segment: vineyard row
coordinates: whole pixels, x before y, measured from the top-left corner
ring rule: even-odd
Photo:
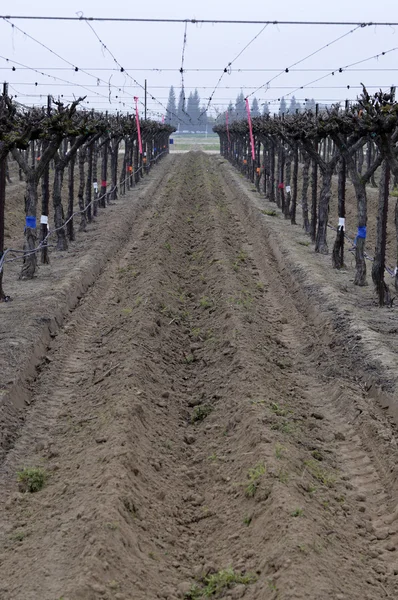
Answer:
[[[69,105],[65,105],[49,97],[47,108],[25,108],[8,98],[6,83],[0,100],[0,301],[9,299],[3,290],[3,279],[4,265],[13,255],[22,260],[21,278],[31,279],[35,274],[39,257],[44,264],[49,262],[49,237],[55,234],[57,250],[66,250],[69,242],[75,239],[75,215],[79,215],[79,231],[85,231],[87,224],[97,216],[99,210],[133,187],[169,149],[169,136],[175,130],[172,126],[149,120],[139,121],[139,114],[123,116],[81,111],[79,107],[83,97]],[[9,167],[12,159],[17,165],[20,181],[25,181],[25,238],[23,251],[4,248],[5,212],[7,182],[10,183]],[[52,196],[52,210],[54,218],[54,229],[49,228],[50,192]],[[67,198],[65,202],[62,191],[65,179],[67,184]],[[118,155],[124,156],[121,164]]]
[[[333,268],[340,269],[344,266],[344,252],[346,205],[346,179],[350,176],[357,202],[357,234],[355,240],[355,285],[366,286],[367,189],[368,182],[376,186],[375,173],[379,175],[379,196],[377,212],[377,234],[375,254],[372,264],[372,277],[378,296],[380,305],[392,305],[391,291],[385,281],[387,221],[391,174],[393,178],[392,195],[397,196],[398,168],[398,104],[395,100],[395,88],[388,93],[379,92],[371,97],[364,88],[356,104],[342,109],[338,106],[322,111],[315,110],[293,115],[267,116],[214,126],[220,138],[221,154],[249,178],[268,199],[282,209],[286,219],[295,225],[298,198],[301,202],[303,225],[315,246],[315,251],[326,255],[329,251],[327,236],[333,174],[338,176],[338,207],[336,235],[332,253]],[[398,254],[398,199],[395,208],[395,220]],[[395,269],[394,289],[398,290],[398,273]]]

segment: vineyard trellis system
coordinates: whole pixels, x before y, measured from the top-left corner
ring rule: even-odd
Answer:
[[[4,264],[9,261],[22,260],[21,279],[31,279],[35,275],[39,251],[42,263],[49,263],[48,242],[51,235],[56,235],[56,248],[61,251],[68,249],[68,242],[75,239],[75,216],[80,216],[79,231],[85,231],[87,224],[97,216],[99,210],[136,185],[143,176],[149,172],[153,165],[169,151],[169,136],[176,129],[169,125],[150,120],[139,121],[138,115],[113,115],[79,110],[79,105],[84,98],[79,98],[68,106],[48,96],[48,107],[29,108],[19,105],[8,96],[7,84],[4,84],[3,94],[0,98],[0,301],[9,300],[3,289]],[[25,240],[23,250],[5,249],[4,233],[6,193],[10,159],[14,159],[18,165],[20,181],[25,180]],[[49,229],[50,181],[53,174],[52,196],[54,228]],[[62,191],[65,174],[67,178],[67,207],[63,204]],[[122,145],[124,149],[122,166],[119,174],[119,151]],[[76,166],[78,171],[77,210],[76,203],[75,176]]]
[[[357,235],[354,242],[356,267],[354,283],[359,286],[366,285],[366,260],[368,256],[365,251],[367,219],[367,185],[370,181],[376,187],[375,173],[381,166],[375,255],[372,264],[372,277],[378,296],[380,306],[392,304],[391,292],[385,280],[385,262],[387,231],[387,216],[389,195],[398,196],[398,104],[395,100],[395,87],[388,94],[381,91],[371,96],[364,86],[362,93],[355,104],[342,109],[337,105],[323,111],[307,111],[293,115],[268,116],[242,120],[237,122],[216,125],[213,129],[219,136],[221,154],[250,179],[252,183],[283,211],[285,218],[296,224],[297,202],[300,196],[304,229],[315,245],[315,251],[326,255],[329,251],[327,234],[333,174],[338,175],[338,209],[336,234],[332,254],[332,265],[337,269],[344,267],[345,213],[346,176],[350,177],[354,188],[357,204]],[[398,292],[398,269],[390,270],[390,274],[394,276],[395,288]],[[395,208],[395,224],[398,243],[398,198]],[[390,194],[390,173],[394,177],[394,187]],[[299,162],[301,166],[301,188],[299,188]],[[320,175],[321,183],[318,194],[318,180]],[[311,198],[308,197],[311,179]]]

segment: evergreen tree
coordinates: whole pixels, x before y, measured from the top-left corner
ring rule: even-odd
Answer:
[[[279,113],[279,115],[286,114],[287,112],[287,107],[286,102],[284,98],[283,96],[280,102]]]
[[[190,93],[188,100],[186,112],[188,113],[189,119],[189,126],[192,131],[196,131],[199,126],[198,121],[200,113],[200,98],[197,89],[195,89],[194,93]]]
[[[200,103],[200,97],[196,88],[193,95],[193,108],[194,112],[193,119],[192,119],[197,129],[199,126],[199,119],[201,114]]]
[[[235,119],[235,114],[234,107],[232,101],[230,101],[230,102],[227,109],[229,121],[231,124]]]
[[[182,130],[187,128],[187,124],[184,122],[187,120],[186,116],[184,112],[186,108],[185,104],[185,99],[183,90],[181,90],[179,96],[178,106],[177,110],[177,114],[179,121],[179,130]]]
[[[316,110],[316,104],[314,99],[308,100],[306,106],[307,110],[311,110],[313,112],[317,111]]]
[[[246,114],[246,106],[244,96],[242,91],[237,97],[235,105],[235,114],[236,120],[241,120],[245,118]]]
[[[206,129],[208,122],[208,118],[207,113],[206,106],[203,105],[200,110],[200,114],[198,122],[199,122],[199,130],[204,132]]]
[[[266,101],[263,106],[263,116],[268,116],[270,114],[270,110],[268,102]]]
[[[170,125],[177,126],[178,118],[177,120],[177,115],[176,98],[174,88],[172,85],[169,92],[169,96],[166,111],[166,117],[165,122]]]
[[[252,102],[251,109],[251,115],[252,117],[256,117],[260,116],[260,113],[258,101],[256,97],[255,97]]]
[[[290,103],[289,110],[289,114],[295,114],[296,112],[297,107],[297,103],[295,97],[296,96],[292,96]]]

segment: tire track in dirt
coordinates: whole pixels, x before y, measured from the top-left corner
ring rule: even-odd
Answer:
[[[347,496],[357,501],[366,503],[359,509],[365,513],[363,522],[358,521],[359,530],[365,528],[370,534],[368,554],[372,559],[376,579],[385,584],[385,573],[394,574],[398,571],[395,551],[398,538],[396,494],[397,486],[396,466],[397,460],[397,441],[393,418],[384,414],[372,395],[368,395],[363,382],[368,379],[365,362],[361,371],[360,354],[354,348],[347,352],[345,330],[336,335],[331,335],[331,329],[328,325],[325,330],[319,328],[320,318],[311,319],[311,303],[306,307],[305,297],[292,282],[294,278],[282,267],[280,259],[275,261],[273,242],[248,198],[236,193],[234,182],[238,178],[232,173],[231,179],[222,178],[233,195],[240,199],[235,204],[235,210],[257,238],[264,238],[261,246],[255,244],[257,263],[267,269],[269,265],[268,258],[276,262],[281,275],[274,279],[273,296],[277,298],[282,294],[285,300],[284,308],[290,319],[282,318],[283,338],[290,348],[290,354],[299,367],[313,373],[318,381],[313,384],[311,394],[319,400],[316,408],[325,412],[335,432],[335,451],[344,477],[348,482]],[[391,578],[389,591],[383,587],[386,597],[395,597],[398,588]],[[306,385],[311,382],[307,378]],[[266,250],[264,259],[264,245]]]
[[[66,318],[79,305],[79,301],[98,278],[113,255],[126,243],[135,220],[152,200],[153,191],[161,186],[174,162],[173,157],[168,157],[129,193],[108,207],[106,218],[95,219],[90,226],[84,241],[78,236],[68,252],[55,252],[50,265],[46,265],[38,278],[22,282],[18,278],[19,263],[10,263],[8,269],[16,275],[14,281],[8,279],[7,287],[15,301],[3,306],[0,330],[0,359],[2,378],[0,385],[0,462],[11,447],[24,421],[26,405],[30,404],[31,384],[42,367],[41,363],[49,345]]]
[[[331,361],[339,368],[336,355],[316,334],[316,327],[302,315],[269,246],[233,184],[222,179],[215,162],[199,152],[181,156],[171,177],[137,225],[123,256],[111,264],[75,313],[51,351],[36,384],[36,397],[25,427],[1,474],[1,503],[7,508],[0,522],[0,590],[5,600],[150,599],[202,598],[211,581],[221,583],[225,568],[237,585],[221,589],[217,597],[259,599],[373,600],[394,595],[394,551],[386,549],[375,515],[383,520],[390,510],[391,489],[387,481],[389,457],[375,459],[385,447],[372,429],[373,451],[364,438],[371,416],[358,384],[343,376],[331,386],[323,372]],[[24,464],[45,466],[51,476],[41,492],[25,495],[16,492],[15,471]]]
[[[96,399],[92,405],[81,406],[88,388],[94,387],[114,371],[111,352],[109,360],[94,351],[94,361],[91,354],[93,349],[97,349],[112,329],[106,326],[106,316],[109,305],[116,305],[120,267],[116,257],[81,302],[70,320],[59,335],[38,371],[43,373],[37,379],[31,402],[32,407],[28,415],[21,435],[3,463],[0,472],[2,483],[0,490],[1,501],[11,515],[14,504],[19,507],[17,521],[3,519],[0,530],[7,553],[0,556],[2,561],[13,549],[13,542],[18,540],[15,531],[25,538],[33,534],[27,526],[30,517],[41,520],[41,516],[50,506],[54,508],[53,518],[59,522],[62,511],[56,509],[58,501],[68,495],[71,505],[72,519],[80,518],[80,512],[73,506],[74,498],[69,492],[69,479],[56,478],[59,468],[58,457],[69,460],[71,465],[76,465],[76,456],[84,451],[84,438],[76,449],[75,455],[68,456],[68,437],[85,431],[85,427],[98,418],[98,410],[103,404]],[[31,590],[21,591],[21,598],[38,598],[43,592],[54,598],[58,592],[52,587],[61,589],[66,570],[68,579],[73,579],[73,569],[80,570],[79,557],[71,554],[75,564],[67,565],[54,551],[54,533],[63,535],[56,522],[49,530],[49,534],[43,538],[39,553],[43,558],[43,572],[37,572],[38,586],[35,590],[33,579],[28,586]],[[41,465],[48,464],[54,487],[47,504],[33,501],[33,506],[26,509],[24,496],[15,492],[16,471],[22,466]],[[120,261],[121,265],[138,247],[137,242],[147,234],[148,215],[153,215],[157,205],[162,199],[161,193],[150,206],[142,211],[132,231],[132,239]],[[0,584],[1,591],[5,593],[9,590],[8,573]],[[159,183],[160,187],[169,176],[166,170]],[[10,598],[17,597],[18,592],[15,588],[10,594]],[[48,588],[43,583],[51,576]],[[102,443],[100,435],[94,443]],[[66,472],[73,468],[67,465]],[[63,547],[62,554],[68,555]],[[73,549],[74,540],[70,540]],[[123,254],[123,248],[118,254]]]

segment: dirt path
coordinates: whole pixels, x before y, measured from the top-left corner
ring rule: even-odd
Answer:
[[[154,203],[138,216],[133,235],[116,261],[112,260],[51,345],[44,367],[35,381],[31,406],[20,436],[0,467],[0,597],[5,600],[135,600],[216,597],[257,599],[370,600],[396,597],[398,526],[396,507],[396,438],[387,417],[372,410],[363,389],[357,363],[349,353],[340,353],[332,336],[327,345],[316,321],[310,319],[276,262],[271,241],[251,215],[226,170],[220,171],[216,160],[199,152],[175,157],[174,170],[167,184],[154,197]],[[27,466],[44,468],[49,477],[43,489],[35,494],[17,492],[16,471]]]

